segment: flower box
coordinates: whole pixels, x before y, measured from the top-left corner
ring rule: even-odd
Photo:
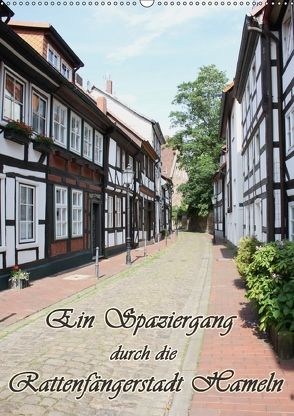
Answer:
[[[20,269],[21,268],[17,265],[15,265],[12,270],[11,272],[10,283],[10,288],[15,289],[22,289],[29,286],[29,273]]]
[[[29,286],[29,281],[24,279],[20,279],[18,280],[11,280],[10,283],[10,288],[13,289],[23,289]]]
[[[45,143],[40,142],[36,141],[34,141],[33,144],[33,148],[41,153],[48,154],[50,153],[52,149],[51,146]]]
[[[23,145],[29,143],[32,135],[32,127],[28,125],[21,121],[10,120],[6,125],[4,128],[4,135],[5,139],[10,140]]]
[[[27,144],[30,142],[30,138],[23,132],[15,129],[4,129],[4,138],[8,140],[10,140],[16,143],[23,145]]]

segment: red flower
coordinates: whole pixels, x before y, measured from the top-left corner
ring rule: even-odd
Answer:
[[[17,264],[15,265],[14,265],[12,270],[16,272],[20,270],[20,268]]]

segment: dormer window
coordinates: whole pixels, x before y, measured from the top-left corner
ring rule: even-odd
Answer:
[[[60,71],[60,57],[58,53],[51,47],[53,46],[48,45],[48,52],[47,59],[49,63],[59,71]]]
[[[71,81],[72,77],[72,71],[68,64],[63,60],[61,62],[61,74],[69,80]]]

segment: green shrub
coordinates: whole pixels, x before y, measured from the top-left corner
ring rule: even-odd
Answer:
[[[240,240],[238,248],[237,255],[235,258],[236,265],[239,273],[244,279],[246,276],[248,267],[252,261],[253,260],[253,256],[256,251],[256,248],[262,244],[254,237],[245,237]]]
[[[279,329],[283,329],[294,330],[294,281],[292,276],[294,276],[294,242],[273,242],[257,248],[252,257],[252,261],[246,269],[246,281],[248,289],[247,298],[256,302],[258,306],[258,311],[260,319],[260,330],[267,330],[272,323],[276,324]]]

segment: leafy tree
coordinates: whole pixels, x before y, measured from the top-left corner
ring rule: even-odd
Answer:
[[[179,160],[181,166],[186,170],[189,179],[186,184],[181,185],[178,189],[183,193],[184,201],[189,206],[189,213],[193,213],[201,216],[206,216],[211,208],[212,184],[212,177],[218,167],[220,151],[223,143],[219,138],[219,131],[220,109],[222,92],[228,80],[225,73],[217,69],[216,65],[208,65],[200,68],[197,78],[191,82],[184,82],[178,86],[176,95],[173,104],[180,106],[180,110],[171,112],[170,117],[172,122],[172,126],[179,128],[178,132],[168,141],[169,146],[180,151]]]

